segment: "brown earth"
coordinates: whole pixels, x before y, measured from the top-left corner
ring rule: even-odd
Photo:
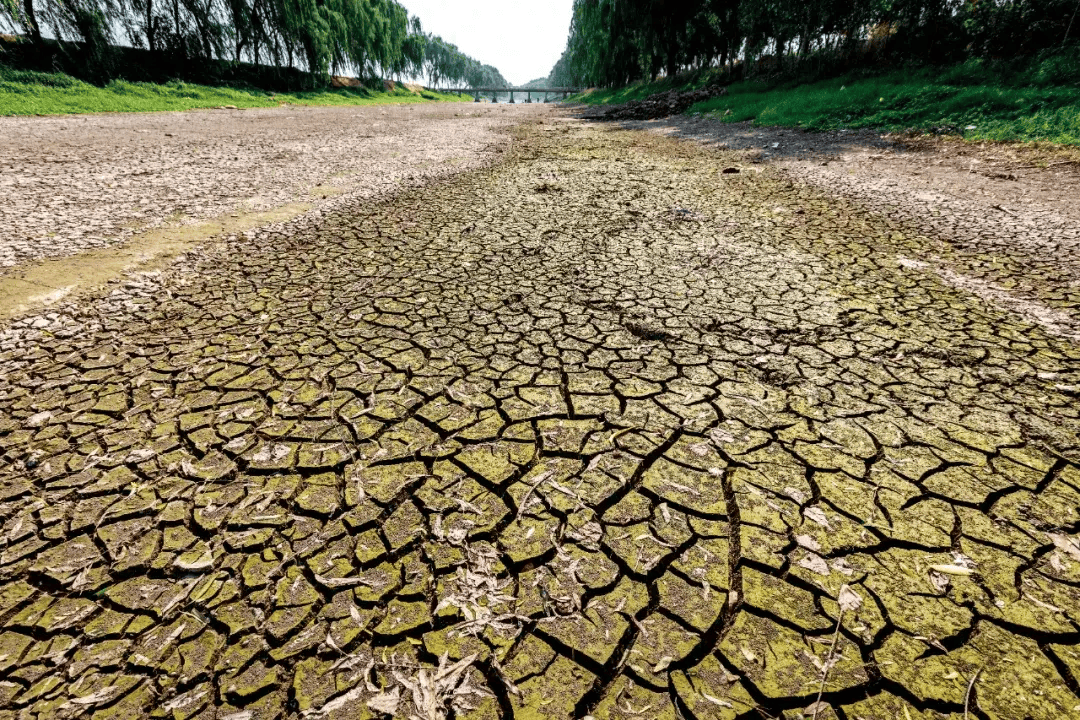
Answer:
[[[340,197],[333,208],[207,243],[157,271],[114,281],[100,297],[67,301],[13,323],[0,337],[0,718],[265,718],[580,718],[1055,719],[1080,714],[1080,346],[1071,334],[1077,306],[1065,276],[1027,267],[1049,253],[1037,228],[1006,244],[995,215],[979,215],[961,200],[920,218],[918,187],[898,171],[824,175],[775,162],[659,135],[557,117],[549,111],[525,115],[496,163],[373,199]],[[1056,251],[1066,269],[1075,250],[1064,237]]]

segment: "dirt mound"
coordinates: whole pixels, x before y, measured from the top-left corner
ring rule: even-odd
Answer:
[[[727,95],[727,87],[707,87],[691,91],[672,90],[656,94],[644,99],[613,106],[591,109],[584,114],[586,118],[602,120],[646,120],[660,118],[683,113],[694,104],[716,97]]]
[[[362,87],[362,83],[358,78],[345,76],[332,76],[331,81],[331,87],[336,88],[357,88]]]

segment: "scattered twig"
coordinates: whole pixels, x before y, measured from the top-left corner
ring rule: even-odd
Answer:
[[[848,585],[844,584],[840,589],[837,600],[840,610],[828,654],[822,670],[822,676],[818,694],[813,707],[813,720],[817,720],[821,705],[821,701],[832,664],[844,615],[848,610],[857,611],[861,606],[863,601],[860,595],[853,591]]]
[[[965,695],[964,710],[964,720],[969,720],[969,709],[970,701],[974,686],[982,672],[982,668],[979,668],[969,682]]]

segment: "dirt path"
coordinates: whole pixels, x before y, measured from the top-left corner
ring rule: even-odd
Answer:
[[[0,717],[191,718],[212,719],[416,717],[501,718],[1061,718],[1080,712],[1080,409],[1080,348],[1061,333],[968,291],[927,265],[933,256],[966,258],[948,242],[764,166],[724,175],[741,158],[664,137],[550,117],[520,128],[505,162],[375,203],[356,203],[211,245],[155,275],[128,280],[94,303],[69,303],[0,336],[3,546],[0,555]]]

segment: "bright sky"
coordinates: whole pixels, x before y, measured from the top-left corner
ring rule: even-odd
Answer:
[[[419,16],[425,33],[433,33],[454,44],[465,54],[497,68],[510,83],[519,85],[537,78],[546,77],[565,48],[572,14],[572,0],[398,0],[414,16]]]

